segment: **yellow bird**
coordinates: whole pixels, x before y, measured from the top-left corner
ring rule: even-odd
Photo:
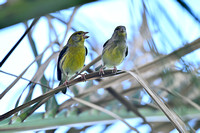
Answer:
[[[85,58],[87,54],[87,49],[84,45],[84,40],[90,36],[85,35],[89,32],[78,31],[78,32],[73,33],[70,37],[67,43],[63,48],[60,53],[58,58],[57,69],[57,78],[60,82],[59,86],[60,85],[63,84],[68,85],[68,79],[74,75],[74,74],[79,72],[83,67],[84,66]],[[66,93],[66,89],[61,92]]]
[[[106,67],[114,67],[113,72],[116,73],[117,71],[116,65],[117,66],[122,63],[122,62],[127,55],[128,53],[128,48],[126,43],[127,35],[125,26],[117,26],[115,29],[113,34],[111,38],[108,40],[106,42],[103,46],[102,56],[103,66],[102,64],[99,72],[101,75],[101,77],[104,73],[103,69]]]

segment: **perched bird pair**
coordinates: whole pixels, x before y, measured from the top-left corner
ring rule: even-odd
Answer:
[[[90,36],[86,36],[87,32],[79,31],[72,34],[67,43],[63,48],[60,53],[58,58],[57,69],[57,77],[60,82],[60,86],[63,82],[66,86],[68,83],[68,79],[76,73],[77,73],[81,70],[84,65],[85,59],[86,54],[87,56],[87,49],[84,45],[84,40]],[[104,74],[104,70],[103,72],[104,67],[114,67],[113,72],[116,73],[117,71],[116,65],[117,67],[124,59],[127,56],[128,52],[128,48],[126,42],[127,35],[125,26],[117,26],[114,31],[112,37],[108,40],[106,42],[103,46],[102,58],[103,64],[98,68],[100,68],[99,72],[101,76]],[[64,90],[63,93],[66,93],[66,90]]]

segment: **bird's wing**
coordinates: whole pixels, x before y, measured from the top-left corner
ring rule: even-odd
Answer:
[[[65,53],[67,52],[68,46],[67,45],[65,46],[64,47],[61,51],[58,58],[57,69],[57,78],[60,82],[61,78],[61,74],[62,75],[60,67],[60,62]]]
[[[102,56],[106,50],[110,48],[108,47],[112,44],[110,44],[110,39],[106,41],[103,46],[103,49]]]
[[[103,47],[104,49],[107,45],[110,39],[108,40],[104,43]]]
[[[125,57],[128,55],[128,45],[126,48]]]
[[[88,52],[87,47],[85,47],[86,53],[85,55],[87,56]]]

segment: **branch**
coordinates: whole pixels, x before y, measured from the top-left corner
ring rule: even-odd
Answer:
[[[43,16],[49,13],[50,13],[64,9],[71,8],[69,7],[78,6],[87,3],[95,1],[95,0],[54,0],[36,0],[32,1],[28,0],[26,1],[20,0],[22,1],[12,1],[8,2],[1,6],[0,7],[0,29],[5,27],[10,26],[14,24],[28,20],[32,18]]]
[[[186,45],[183,47],[175,51],[168,55],[162,57],[156,60],[146,64],[136,69],[141,72],[139,73],[145,73],[143,72],[149,71],[153,68],[157,68],[157,69],[167,64],[170,64],[171,61],[174,61],[191,52],[200,48],[200,38],[198,39],[197,39],[191,43]],[[6,113],[0,116],[0,121],[23,109],[39,101],[61,91],[67,87],[63,85],[57,87],[56,88],[51,90],[40,96],[14,109],[13,109]],[[99,74],[99,72],[95,72],[85,76],[87,80],[93,80],[101,78],[101,77]],[[115,74],[112,73],[112,70],[105,70],[105,75],[104,73],[103,77],[110,77],[110,76],[121,74],[126,72],[124,71],[117,71],[117,73]],[[71,86],[77,83],[85,81],[85,80],[80,77],[79,78],[69,81],[69,86]],[[130,75],[128,74],[126,73],[126,75]],[[133,71],[134,73],[134,70]]]

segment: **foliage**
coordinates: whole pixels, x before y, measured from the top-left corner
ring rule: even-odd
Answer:
[[[91,1],[83,1],[78,4],[69,1],[68,5],[60,7],[50,6],[48,10],[44,9],[42,13],[38,15],[36,12],[31,12],[27,7],[22,10],[28,11],[24,13],[15,13],[21,16],[16,22],[16,18],[9,18],[9,24],[1,25],[0,28],[38,16],[46,15],[24,23],[27,30],[24,34],[28,36],[28,40],[35,59],[29,64],[19,76],[6,72],[5,68],[0,71],[2,73],[16,77],[16,79],[4,89],[0,95],[0,99],[5,98],[7,93],[13,89],[20,80],[27,80],[26,88],[21,88],[21,94],[16,101],[12,101],[15,105],[14,109],[9,110],[0,116],[0,131],[11,131],[40,130],[55,131],[60,126],[66,125],[71,128],[67,132],[79,132],[87,130],[93,125],[100,124],[104,125],[102,132],[111,127],[116,119],[122,121],[131,131],[140,132],[138,127],[144,125],[150,129],[149,132],[169,132],[175,129],[180,132],[194,132],[200,128],[198,115],[200,110],[199,101],[200,96],[199,85],[199,59],[193,59],[196,51],[200,46],[200,39],[196,39],[186,38],[184,37],[191,33],[186,33],[170,13],[170,9],[165,7],[160,1],[155,1],[151,3],[147,1],[143,1],[137,2],[129,0],[125,1],[115,1],[125,3],[128,15],[124,19],[128,16],[128,21],[120,20],[113,25],[111,21],[96,14],[92,17],[87,14],[91,13],[91,7],[96,7],[102,4],[109,4],[109,2],[103,1],[94,2],[80,6],[78,5],[90,2]],[[59,51],[63,46],[71,33],[80,29],[85,31],[89,31],[90,37],[86,44],[89,50],[86,63],[81,72],[87,72],[86,81],[76,75],[70,80],[67,94],[61,94],[60,91],[66,88],[64,85],[58,86],[55,70]],[[116,25],[120,25],[119,23],[126,25],[128,34],[128,41],[129,53],[123,64],[119,66],[116,74],[112,73],[112,69],[106,69],[102,78],[97,71],[93,69],[100,64],[101,52],[103,44],[113,31]],[[49,44],[40,52],[38,42],[34,36],[34,31],[38,30],[38,26],[43,21],[47,22]],[[192,23],[199,25],[199,20],[191,6],[183,1],[173,1],[166,4],[175,6],[177,12],[183,11],[187,14],[189,19],[193,19]],[[0,18],[0,20],[8,17],[12,6],[18,5],[22,7],[21,2],[11,3],[8,2],[1,7],[4,12],[5,16]],[[37,66],[35,73],[30,80],[23,77],[25,73],[30,72],[33,65]],[[141,118],[141,123],[133,119],[134,123],[138,123],[138,125],[127,122],[126,118],[135,118],[137,117]],[[43,6],[37,1],[33,1],[34,7]],[[37,111],[41,106],[46,106],[42,113]],[[61,25],[66,28],[60,32],[57,25]],[[41,95],[34,96],[38,89],[41,89]],[[63,102],[58,99],[63,96],[67,96]],[[29,22],[33,23],[34,27],[30,29]],[[123,13],[117,15],[118,19],[123,16]],[[72,6],[78,6],[73,8],[61,10]],[[119,6],[113,9],[115,13],[119,8]],[[78,125],[83,128],[74,128]],[[63,5],[59,1],[57,5]],[[59,11],[55,13],[50,13],[53,11]],[[85,16],[84,11],[88,11]],[[16,44],[19,44],[23,38]],[[52,1],[56,6],[56,2]],[[192,120],[193,124],[189,124]]]

